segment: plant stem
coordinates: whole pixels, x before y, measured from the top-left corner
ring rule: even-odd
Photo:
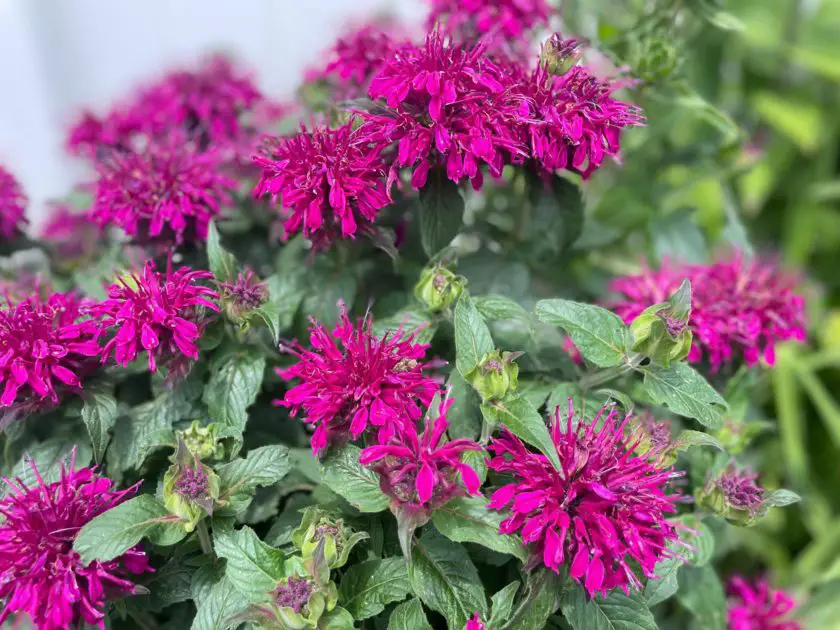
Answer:
[[[196,529],[201,547],[203,553],[210,556],[215,556],[209,532],[205,520],[200,520]]]
[[[586,391],[615,379],[637,368],[644,358],[642,355],[632,353],[626,359],[624,364],[610,368],[584,376],[579,383],[580,390]]]

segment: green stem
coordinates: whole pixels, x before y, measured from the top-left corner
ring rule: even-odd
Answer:
[[[208,528],[205,520],[200,520],[196,529],[202,551],[206,555],[211,556],[215,556]]]
[[[595,373],[584,376],[579,382],[579,386],[582,391],[587,391],[601,385],[620,377],[627,373],[636,369],[644,358],[642,355],[632,353],[626,359],[624,364],[606,369]]]

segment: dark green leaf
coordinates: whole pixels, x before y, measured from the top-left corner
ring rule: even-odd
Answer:
[[[493,295],[485,295],[483,296],[477,296],[473,298],[474,303],[477,310],[484,319],[489,322],[500,320],[519,320],[528,323],[531,321],[531,316],[519,303],[505,296]]]
[[[283,577],[283,553],[261,541],[253,530],[246,526],[239,530],[231,531],[218,531],[214,529],[214,548],[217,555],[227,560],[225,575],[232,585],[249,601],[265,601],[276,587],[278,580]]]
[[[660,561],[655,565],[654,573],[658,578],[649,580],[645,587],[644,594],[645,599],[648,606],[652,607],[671,598],[678,591],[678,572],[683,563],[682,559],[678,557],[669,557]]]
[[[612,591],[605,600],[598,596],[588,599],[583,588],[576,582],[571,582],[567,587],[562,606],[563,615],[574,630],[659,630],[656,621],[639,593],[634,591],[630,596],[626,595],[619,589]]]
[[[197,605],[197,612],[190,630],[227,630],[237,626],[241,623],[230,620],[236,615],[245,611],[248,606],[248,601],[233,585],[227,577],[223,578],[211,586],[203,600]]]
[[[726,402],[711,386],[708,382],[686,363],[676,363],[666,368],[653,365],[643,368],[645,389],[654,403],[666,406],[673,412],[683,416],[694,418],[710,429],[719,428],[722,424],[721,411],[727,408]]]
[[[495,347],[489,330],[476,308],[475,303],[466,291],[458,301],[455,308],[454,319],[456,354],[456,366],[461,375],[466,379],[479,364],[481,360],[486,354],[494,351]]]
[[[279,331],[287,330],[291,327],[304,296],[304,274],[298,269],[270,276],[265,280],[269,293],[269,299],[265,306],[270,306],[269,312],[272,317],[276,316],[277,327]]]
[[[426,528],[422,537],[414,546],[412,553],[412,563],[408,570],[412,587],[415,593],[428,607],[441,613],[447,621],[450,630],[463,630],[467,620],[477,611],[483,616],[487,614],[487,603],[483,587],[477,571],[463,547],[450,541],[432,529]]]
[[[421,240],[424,251],[430,257],[449,244],[458,233],[463,223],[464,201],[456,184],[447,178],[443,170],[435,170],[430,173],[427,184],[419,191],[420,211],[420,224]]]
[[[136,544],[145,536],[154,540],[158,537],[162,537],[169,541],[180,529],[180,539],[186,535],[182,525],[162,504],[150,495],[141,495],[125,502],[103,513],[86,524],[76,537],[73,546],[75,551],[79,553],[83,562],[87,564],[95,560],[106,562],[121,555]],[[174,544],[175,540],[169,543]]]
[[[10,478],[15,479],[19,478],[27,486],[37,485],[38,482],[33,469],[33,464],[46,484],[60,480],[62,464],[65,469],[69,469],[75,450],[75,467],[79,468],[87,466],[91,462],[92,450],[86,440],[76,444],[74,441],[56,437],[27,447],[23,455],[13,469]]]
[[[192,599],[191,580],[196,571],[195,567],[183,563],[178,558],[174,558],[161,567],[156,569],[154,573],[142,585],[149,590],[149,594],[131,598],[130,603],[137,602],[137,607],[147,610],[158,611],[167,606]]]
[[[423,610],[421,602],[417,599],[412,598],[396,607],[390,615],[387,630],[433,630]]]
[[[207,253],[210,270],[218,281],[223,282],[230,282],[236,279],[236,261],[235,257],[221,246],[219,234],[214,221],[211,221],[208,228],[207,243]]]
[[[481,406],[481,410],[487,420],[497,424],[503,424],[515,435],[529,444],[536,447],[547,456],[557,470],[561,468],[556,448],[551,438],[545,422],[535,407],[524,397],[520,396],[505,400],[488,403]]]
[[[219,476],[221,489],[220,498],[226,501],[230,501],[234,504],[233,511],[238,512],[246,508],[257,487],[271,485],[281,480],[289,471],[291,467],[288,448],[282,445],[271,445],[262,447],[249,451],[246,458],[240,458],[219,467],[216,471]]]
[[[558,254],[564,252],[573,246],[583,231],[584,219],[584,204],[580,188],[572,182],[555,175],[551,177],[549,187],[536,177],[531,189],[531,201],[533,205],[533,211],[531,231],[536,241],[543,245],[547,244],[553,252]]]
[[[677,596],[681,604],[694,615],[698,629],[706,630],[724,630],[726,626],[726,601],[723,587],[715,571],[710,565],[699,567],[684,566],[680,571],[679,578],[679,588]]]
[[[407,333],[417,333],[415,338],[418,343],[430,343],[437,329],[437,325],[430,314],[419,309],[413,308],[404,308],[385,318],[373,320],[373,332],[380,337],[390,331],[401,329]]]
[[[389,504],[389,499],[380,489],[379,478],[377,474],[359,463],[360,449],[353,445],[347,445],[336,452],[331,452],[323,463],[323,469],[322,478],[325,485],[345,499],[362,512],[378,512],[387,508]]]
[[[81,416],[90,437],[94,459],[97,464],[101,464],[110,438],[110,432],[116,423],[117,415],[117,402],[113,394],[113,389],[110,385],[99,384],[95,386],[86,386],[83,395],[83,404]]]
[[[511,617],[514,607],[514,602],[518,591],[521,586],[519,582],[513,582],[494,594],[491,598],[491,616],[488,624],[491,628],[498,627],[502,627]]]
[[[448,381],[449,395],[453,402],[447,414],[447,419],[449,423],[448,434],[452,439],[465,438],[477,440],[481,432],[482,420],[480,405],[480,398],[473,388],[467,383],[457,370],[452,370]]]
[[[629,331],[620,318],[612,312],[597,306],[567,300],[554,299],[539,301],[536,306],[537,317],[543,322],[560,327],[568,333],[583,356],[599,367],[610,367],[620,365],[625,358],[625,352],[630,339]]]
[[[248,417],[247,409],[255,400],[261,387],[265,369],[265,356],[252,349],[244,349],[237,352],[223,354],[218,360],[215,356],[211,368],[211,375],[204,392],[204,401],[208,407],[208,413],[213,420],[226,427],[232,427],[240,432],[244,430]]]
[[[499,626],[500,630],[543,630],[550,616],[556,612],[561,602],[562,582],[560,577],[547,569],[539,569],[528,574],[520,596],[516,601],[512,612]]]
[[[482,497],[459,497],[436,509],[432,515],[432,521],[439,532],[454,542],[470,542],[480,544],[501,553],[511,554],[523,561],[527,559],[528,553],[518,536],[499,534],[499,526],[504,517],[500,512],[487,509],[487,500]]]
[[[388,604],[404,599],[411,591],[406,563],[404,557],[391,557],[380,560],[370,560],[350,567],[342,578],[339,590],[339,598],[342,606],[358,621],[380,614]]]
[[[357,282],[351,267],[339,268],[320,267],[316,262],[308,271],[304,286],[306,291],[301,306],[302,312],[308,315],[330,327],[339,317],[339,302],[343,301],[348,309],[352,308],[357,288]]]

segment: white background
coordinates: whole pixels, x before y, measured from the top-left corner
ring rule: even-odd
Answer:
[[[0,0],[0,162],[20,180],[30,198],[28,217],[37,227],[46,199],[68,192],[83,168],[62,152],[66,130],[82,106],[90,105],[99,113],[138,81],[151,77],[177,63],[189,62],[208,50],[228,50],[256,73],[260,87],[270,96],[289,96],[299,82],[303,69],[314,62],[348,21],[356,22],[386,9],[408,20],[420,21],[425,11],[424,0],[139,0]]]

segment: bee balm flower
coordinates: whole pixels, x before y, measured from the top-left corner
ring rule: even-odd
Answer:
[[[730,630],[802,630],[800,624],[789,618],[796,605],[795,600],[784,591],[772,589],[766,580],[759,580],[751,583],[739,576],[731,578],[728,585],[729,597],[727,618]]]
[[[4,168],[0,167],[0,237],[7,240],[12,239],[26,222],[24,213],[27,202],[27,198],[17,180]]]

